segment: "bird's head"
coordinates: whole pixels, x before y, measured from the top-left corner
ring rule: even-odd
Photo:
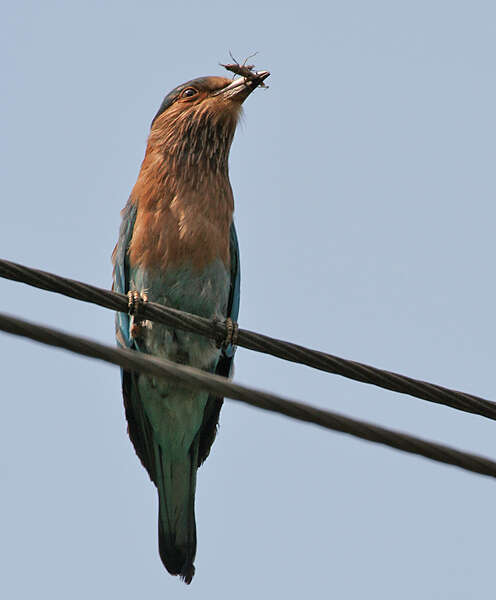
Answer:
[[[233,80],[223,77],[213,76],[194,79],[175,88],[166,96],[152,122],[149,143],[176,167],[202,167],[217,170],[227,167],[227,158],[243,102],[270,74],[266,71],[261,71],[250,77],[243,77]]]

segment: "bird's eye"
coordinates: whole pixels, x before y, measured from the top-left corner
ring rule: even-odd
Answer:
[[[195,88],[187,88],[182,92],[181,97],[191,97],[199,93],[198,92]]]

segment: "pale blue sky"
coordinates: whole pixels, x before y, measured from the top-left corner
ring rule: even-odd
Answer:
[[[110,255],[117,236],[120,215],[142,160],[149,124],[165,93],[194,76],[223,73],[217,63],[258,50],[256,66],[272,71],[269,91],[259,90],[246,102],[244,121],[236,136],[230,160],[242,261],[241,326],[496,400],[493,258],[494,254],[496,129],[496,4],[488,1],[393,1],[305,2],[293,8],[282,2],[22,2],[4,5],[1,20],[1,176],[4,197],[0,222],[0,256],[108,288],[111,277]],[[3,367],[0,430],[0,597],[12,599],[153,598],[195,599],[320,598],[395,600],[493,598],[496,481],[227,401],[213,452],[199,474],[197,500],[198,539],[197,574],[190,588],[166,574],[157,555],[156,495],[127,438],[117,368],[0,334],[0,353]],[[489,421],[240,349],[234,380],[496,458],[496,425]],[[1,280],[2,310],[113,344],[113,315],[109,311]]]

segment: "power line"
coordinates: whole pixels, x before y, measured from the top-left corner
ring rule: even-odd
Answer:
[[[243,347],[355,380],[450,407],[459,410],[496,420],[496,403],[483,398],[437,385],[315,350],[240,328],[238,332],[237,344]],[[0,259],[0,276],[9,279],[25,283],[35,287],[62,294],[80,300],[96,304],[115,311],[128,312],[128,298],[124,295],[50,273]],[[220,342],[226,338],[226,327],[224,323],[210,320],[152,302],[148,302],[140,308],[143,318],[159,322],[172,327],[196,333]]]
[[[316,424],[325,428],[346,433],[370,441],[383,444],[403,451],[424,456],[433,460],[456,466],[466,470],[496,478],[496,462],[481,456],[460,451],[450,447],[432,442],[338,414],[233,383],[224,378],[190,367],[130,350],[115,348],[84,338],[64,333],[54,329],[41,326],[0,313],[0,330],[53,346],[66,349],[76,353],[118,365],[126,369],[155,376],[164,377],[186,386],[204,389],[218,396],[225,396],[265,410],[283,414],[291,418]]]

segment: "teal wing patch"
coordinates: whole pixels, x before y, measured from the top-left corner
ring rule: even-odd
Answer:
[[[198,460],[200,466],[209,455],[210,449],[215,439],[218,426],[219,415],[223,402],[223,398],[210,395],[206,406],[202,426],[199,433],[200,438],[199,443],[199,453]],[[230,231],[231,280],[230,287],[230,292],[228,302],[227,317],[230,317],[233,321],[237,321],[239,312],[240,296],[240,264],[238,240],[234,224],[232,223]],[[229,345],[222,353],[216,368],[215,374],[225,377],[229,377],[232,371],[235,346]]]
[[[120,228],[118,241],[114,251],[113,290],[126,295],[129,290],[129,273],[128,250],[132,235],[136,216],[136,206],[129,201],[122,212],[123,219]],[[129,315],[125,313],[119,312],[116,315],[116,336],[118,345],[124,348],[133,348],[133,342],[129,333]]]
[[[145,413],[139,393],[137,381],[138,374],[121,369],[122,388],[126,417],[128,424],[128,432],[137,454],[153,482],[157,481],[153,442],[153,432],[149,421]],[[136,216],[136,208],[129,200],[122,213],[123,220],[120,228],[119,237],[114,254],[113,290],[125,295],[129,290],[129,271],[128,250],[132,235]],[[130,316],[126,313],[118,312],[115,319],[117,344],[123,348],[138,350],[130,334]]]

